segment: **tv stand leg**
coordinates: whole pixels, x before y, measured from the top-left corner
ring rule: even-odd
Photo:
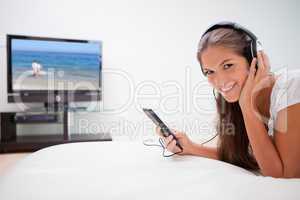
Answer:
[[[69,111],[68,105],[66,102],[63,106],[63,132],[64,140],[69,140],[69,128],[68,130],[69,121],[68,116],[69,118],[68,113],[68,109]]]

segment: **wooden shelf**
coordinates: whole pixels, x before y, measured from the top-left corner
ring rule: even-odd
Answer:
[[[17,136],[15,140],[7,141],[3,142],[3,140],[0,144],[0,153],[17,152],[31,152],[39,150],[39,149],[58,144],[68,143],[79,142],[83,142],[104,141],[112,141],[111,135],[108,133],[100,133],[96,134],[72,134],[66,138],[65,139],[63,134],[52,135],[32,136]]]
[[[47,118],[41,114],[41,116],[34,114],[31,117],[29,112],[0,112],[1,135],[0,148],[0,153],[17,152],[32,152],[49,146],[66,143],[81,142],[104,141],[112,141],[112,136],[108,133],[79,134],[70,134],[68,127],[68,105],[63,105],[62,118],[60,120],[58,116],[59,112]],[[35,125],[53,123],[59,123],[63,125],[63,129],[61,133],[44,135],[35,135],[21,136],[17,134],[17,124],[28,124]],[[27,119],[30,115],[30,120]]]

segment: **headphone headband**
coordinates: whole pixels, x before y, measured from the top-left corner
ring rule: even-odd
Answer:
[[[205,33],[206,35],[207,33],[217,29],[222,28],[232,29],[237,31],[242,32],[248,35],[254,42],[257,41],[257,37],[251,31],[244,27],[236,23],[228,21],[224,21],[217,23],[210,26],[204,33],[201,38],[204,37]]]
[[[228,21],[224,21],[217,23],[210,26],[204,33],[201,38],[202,39],[207,33],[217,29],[222,28],[232,29],[237,31],[241,33],[245,33],[246,35],[250,37],[251,41],[249,46],[246,51],[244,56],[246,57],[249,63],[251,63],[252,59],[255,57],[257,57],[257,51],[262,50],[262,48],[261,44],[258,40],[254,33],[253,33],[249,30],[248,29],[243,27],[237,23],[232,22]]]

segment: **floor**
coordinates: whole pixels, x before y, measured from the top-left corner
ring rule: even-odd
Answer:
[[[7,170],[13,166],[16,162],[25,157],[29,155],[31,153],[9,153],[5,154],[0,154],[0,175],[4,173]]]

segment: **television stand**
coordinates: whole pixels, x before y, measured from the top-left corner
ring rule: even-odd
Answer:
[[[47,104],[45,115],[43,119],[41,119],[42,114],[39,113],[26,111],[22,112],[10,112],[0,113],[1,128],[0,153],[15,152],[32,152],[50,146],[58,144],[78,142],[106,141],[112,141],[112,136],[108,133],[94,133],[76,134],[74,133],[70,134],[68,126],[69,118],[68,114],[69,112],[69,108],[67,104],[62,105],[54,105],[54,107],[50,107]],[[60,113],[62,116],[62,120],[60,122],[63,126],[62,132],[57,133],[53,134],[25,135],[17,135],[17,124],[23,124],[40,125],[45,124],[58,123],[59,119],[57,117],[55,121],[55,114],[59,115]],[[27,114],[27,122],[25,117],[22,122],[20,115],[26,117]],[[40,118],[34,118],[36,114]]]

